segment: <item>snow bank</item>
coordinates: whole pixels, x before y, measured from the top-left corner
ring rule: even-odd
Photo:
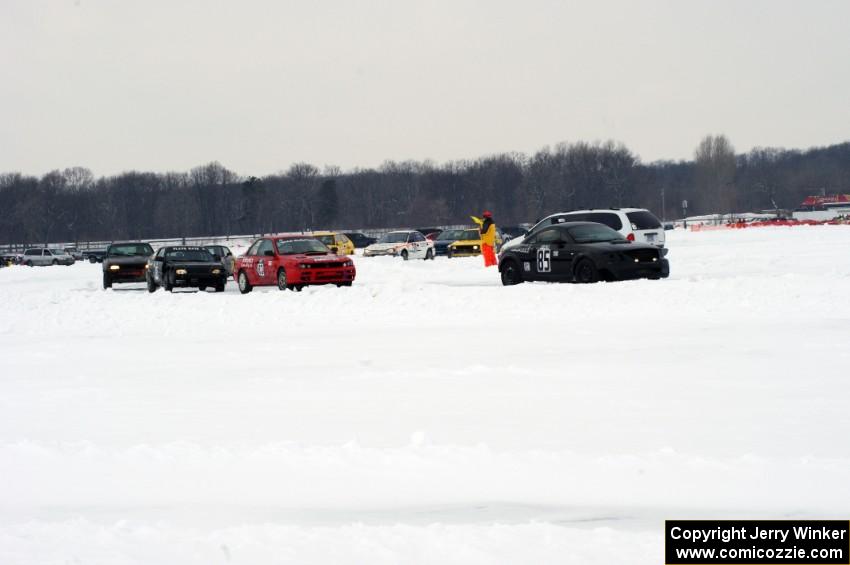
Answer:
[[[352,288],[319,287],[299,293],[262,289],[243,297],[231,283],[226,293],[147,293],[139,284],[102,291],[98,265],[40,268],[17,267],[0,270],[0,356],[0,563],[293,563],[320,562],[425,563],[607,562],[657,563],[661,557],[661,520],[674,517],[844,517],[850,498],[844,485],[850,473],[850,420],[846,411],[850,295],[849,226],[822,226],[695,233],[669,232],[671,279],[583,286],[536,284],[505,288],[478,258],[404,262],[390,258],[355,258],[359,277]]]

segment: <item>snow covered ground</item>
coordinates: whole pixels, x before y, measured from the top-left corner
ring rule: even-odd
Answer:
[[[0,269],[0,564],[541,563],[662,563],[664,518],[848,518],[850,467],[850,226],[821,226],[669,234],[671,279],[590,285],[530,284],[507,288],[477,258],[406,262],[389,258],[357,259],[358,277],[353,288],[319,287],[296,293],[264,288],[242,297],[231,282],[225,294],[186,292],[148,294],[139,284],[101,291],[99,265]]]

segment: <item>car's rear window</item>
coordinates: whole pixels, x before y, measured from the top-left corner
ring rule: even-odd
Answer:
[[[662,227],[659,219],[650,212],[646,211],[636,211],[627,213],[627,216],[632,225],[632,229],[637,230],[657,229]]]

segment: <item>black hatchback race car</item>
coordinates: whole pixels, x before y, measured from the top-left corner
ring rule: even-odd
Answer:
[[[605,225],[589,222],[567,222],[551,226],[527,237],[523,242],[504,251],[500,256],[499,269],[503,285],[513,285],[528,281],[572,282],[587,283],[644,278],[656,279],[669,277],[669,262],[664,257],[666,250],[651,245],[631,242],[616,231]]]
[[[145,281],[147,261],[153,253],[153,249],[148,243],[132,242],[124,243],[114,243],[108,246],[103,256],[102,261],[103,289],[109,289],[116,283],[137,283]]]
[[[176,287],[192,287],[204,291],[208,287],[213,287],[217,293],[225,290],[227,278],[227,271],[221,263],[206,248],[197,246],[167,246],[159,249],[151,259],[146,274],[147,287],[149,292],[154,292],[161,286],[170,292]]]

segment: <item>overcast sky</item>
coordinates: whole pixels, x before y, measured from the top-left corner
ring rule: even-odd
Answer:
[[[740,152],[755,146],[807,147],[850,140],[850,1],[624,1],[620,2],[466,1],[356,1],[0,0],[0,170],[38,174],[80,164],[100,175],[129,170],[184,170],[215,159],[241,174],[263,175],[281,170],[298,161],[353,167],[374,167],[389,159],[446,161],[508,151],[530,152],[560,141],[620,140],[645,160],[689,158],[702,135],[725,132]]]

